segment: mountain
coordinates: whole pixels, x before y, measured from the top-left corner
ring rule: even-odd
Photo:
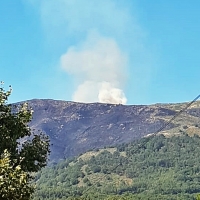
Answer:
[[[130,142],[156,132],[161,127],[165,124],[182,109],[186,106],[186,103],[174,104],[137,105],[116,105],[112,104],[90,103],[89,104],[54,100],[45,100],[36,99],[27,101],[28,105],[34,110],[33,119],[30,124],[31,128],[36,130],[40,130],[49,135],[52,146],[51,147],[51,151],[50,162],[57,162],[58,160],[71,157],[76,156],[89,150]],[[200,102],[195,102],[186,112],[179,116],[176,120],[172,121],[162,133],[166,135],[169,134],[178,134],[182,131],[186,131],[190,134],[196,133],[200,133],[199,125],[198,127],[200,113]]]

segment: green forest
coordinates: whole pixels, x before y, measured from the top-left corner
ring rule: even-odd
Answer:
[[[34,199],[46,200],[65,199],[105,199],[109,200],[113,199],[164,199],[169,200],[178,199],[182,200],[187,199],[196,199],[200,191],[200,138],[197,134],[191,137],[183,132],[177,136],[167,137],[162,135],[147,137],[129,144],[123,144],[116,147],[106,148],[88,152],[72,159],[64,160],[58,164],[49,166],[37,173],[35,181],[37,186]]]

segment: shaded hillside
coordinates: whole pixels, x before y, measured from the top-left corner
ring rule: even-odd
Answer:
[[[186,105],[182,104],[168,104],[164,105],[160,104],[148,106],[144,105],[118,105],[94,103],[88,104],[62,101],[52,100],[31,100],[27,103],[34,109],[33,119],[30,125],[34,129],[41,130],[50,136],[51,142],[52,144],[51,161],[57,161],[60,159],[68,157],[73,157],[90,149],[99,148],[106,146],[112,146],[118,144],[129,142],[155,132],[183,107]],[[175,122],[167,127],[168,131],[165,133],[178,133],[183,125],[189,125],[185,128],[192,128],[199,129],[196,125],[199,118],[199,104],[196,103],[196,108],[195,106],[188,110],[188,113],[183,115]]]
[[[197,194],[200,193],[200,141],[200,137],[196,135],[191,137],[184,133],[178,136],[166,137],[162,135],[140,139],[141,141],[120,145],[114,148],[101,149],[97,151],[91,151],[71,160],[66,160],[61,162],[54,166],[48,167],[37,174],[37,189],[35,195],[35,199],[47,200],[60,199],[78,199],[91,200],[96,199],[103,200],[107,199],[110,195],[119,195],[117,199],[121,196],[128,196],[122,199],[133,199],[176,200],[196,199]]]

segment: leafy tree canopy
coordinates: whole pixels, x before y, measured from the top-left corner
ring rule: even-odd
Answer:
[[[4,200],[12,199],[12,200],[16,199],[25,200],[29,199],[35,188],[30,184],[32,178],[31,174],[38,171],[47,164],[48,155],[50,151],[49,144],[49,140],[47,136],[40,132],[36,133],[32,132],[28,125],[32,118],[32,110],[27,107],[29,106],[25,103],[22,105],[14,105],[8,104],[8,98],[11,93],[11,88],[6,92],[3,87],[3,83],[1,83],[0,88],[0,153],[1,157],[0,162],[0,199],[6,199]]]
[[[7,103],[8,98],[11,93],[11,87],[9,91],[5,91],[1,84],[0,93],[0,154],[4,153],[5,148],[10,154],[11,162],[16,161],[16,165],[20,164],[22,169],[27,172],[35,172],[39,170],[43,167],[46,166],[47,158],[49,151],[49,140],[47,136],[42,133],[33,134],[30,129],[28,125],[32,118],[32,110],[28,108],[27,102],[22,105],[12,105]]]
[[[34,191],[34,187],[32,184],[28,184],[31,178],[28,173],[27,173],[22,170],[20,165],[17,165],[15,168],[12,164],[10,159],[10,155],[6,149],[0,160],[0,195],[2,200],[28,200],[33,192]]]

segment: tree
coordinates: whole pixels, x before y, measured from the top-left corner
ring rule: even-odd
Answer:
[[[28,108],[28,104],[26,103],[20,105],[18,104],[12,105],[7,102],[12,90],[11,88],[7,91],[4,90],[2,82],[0,88],[0,155],[4,155],[5,151],[9,153],[9,165],[15,172],[17,166],[20,170],[28,176],[30,176],[31,172],[35,172],[39,171],[42,167],[46,166],[47,162],[48,155],[50,151],[49,138],[45,134],[40,132],[36,133],[32,132],[32,131],[28,125],[32,118],[32,109]],[[0,195],[2,195],[2,191],[0,191]],[[2,159],[8,159],[7,157]]]
[[[2,155],[1,154],[0,165],[0,195],[2,200],[26,200],[30,199],[30,195],[32,194],[34,190],[34,186],[30,184],[26,184],[30,181],[31,177],[30,175],[22,170],[20,164],[15,167],[11,164],[10,155],[6,149]]]
[[[200,194],[198,194],[196,198],[196,200],[200,200]]]

